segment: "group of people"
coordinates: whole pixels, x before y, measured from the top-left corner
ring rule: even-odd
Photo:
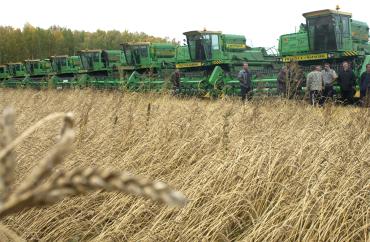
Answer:
[[[298,95],[304,76],[303,72],[298,65],[290,65],[288,69],[287,65],[283,67],[278,76],[277,80],[277,84],[278,94],[285,97],[292,98]],[[253,90],[252,83],[251,78],[252,80],[252,75],[250,71],[249,72],[249,67],[248,63],[244,63],[243,68],[238,75],[238,79],[240,83],[240,87],[241,97],[242,101],[248,100],[248,101],[252,99]],[[291,78],[292,82],[289,81]]]
[[[341,99],[344,104],[354,104],[354,96],[356,92],[355,85],[356,87],[356,75],[350,67],[349,63],[345,61],[342,64],[342,68],[338,73],[333,69],[331,67],[329,63],[324,63],[324,69],[319,65],[315,66],[313,71],[308,74],[306,78],[306,86],[311,105],[318,105],[322,106],[328,99],[333,99],[335,91],[334,90],[334,84],[337,83],[340,88],[340,93]],[[367,64],[365,72],[361,74],[359,79],[360,89],[360,101],[364,104],[369,103],[370,93],[370,64]],[[287,67],[283,67],[279,74],[277,79],[278,87],[278,92],[282,95],[286,95],[287,89],[287,84],[289,81],[287,77],[289,71]]]
[[[336,81],[340,88],[340,94],[343,104],[354,104],[354,96],[356,92],[356,76],[354,72],[350,67],[349,62],[343,62],[341,70],[337,73],[331,68],[329,63],[325,63],[323,71],[320,65],[315,66],[315,69],[307,75],[306,82],[307,91],[309,92],[310,101],[312,105],[323,105],[327,99],[333,99],[334,91],[333,85]],[[364,103],[366,103],[366,99],[370,94],[370,64],[367,64],[365,72],[361,74],[360,79],[360,100]]]
[[[331,67],[329,63],[325,63],[323,68],[319,65],[315,66],[314,70],[309,73],[306,78],[306,89],[309,95],[311,105],[318,105],[322,106],[326,101],[334,98],[334,84],[337,83],[340,88],[340,95],[344,104],[353,104],[354,100],[356,81],[356,75],[350,67],[349,63],[345,61],[342,64],[342,68],[338,73],[333,69]],[[277,87],[279,94],[289,97],[289,98],[296,94],[298,89],[301,87],[304,77],[303,73],[299,67],[294,65],[289,67],[284,66],[280,72],[277,79]],[[248,63],[243,63],[243,69],[239,72],[238,77],[240,84],[241,97],[242,101],[251,100],[253,91],[252,84],[252,75],[249,69]],[[370,104],[370,64],[366,64],[366,71],[362,73],[359,79],[360,85],[360,98],[361,102]],[[180,82],[180,72],[178,69],[172,74],[171,79],[174,89],[174,93],[178,93],[181,89]],[[294,81],[290,83],[289,78]]]

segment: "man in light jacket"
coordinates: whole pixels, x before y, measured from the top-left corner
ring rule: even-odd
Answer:
[[[306,86],[309,93],[310,98],[310,102],[313,106],[317,104],[322,105],[323,103],[322,93],[324,85],[322,72],[321,71],[321,66],[317,65],[314,70],[307,75]]]
[[[322,70],[323,79],[325,87],[324,88],[323,95],[325,99],[326,100],[330,98],[333,98],[334,92],[334,90],[333,85],[338,76],[335,70],[331,69],[330,65],[329,63],[325,63],[324,68],[323,72]]]

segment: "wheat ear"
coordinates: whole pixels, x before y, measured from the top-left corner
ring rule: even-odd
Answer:
[[[164,183],[160,182],[150,182],[149,180],[132,175],[128,173],[123,173],[114,171],[94,169],[90,168],[86,169],[78,169],[68,172],[61,171],[52,177],[46,182],[43,181],[51,175],[54,167],[61,163],[63,159],[69,151],[74,140],[73,121],[73,115],[69,113],[64,115],[64,121],[58,141],[51,151],[49,151],[45,157],[29,176],[25,179],[0,208],[0,218],[22,210],[26,208],[42,206],[54,203],[67,197],[76,196],[94,190],[118,191],[147,197],[157,201],[161,201],[170,205],[181,206],[185,205],[187,200],[182,194],[171,189]],[[20,138],[18,138],[7,146],[4,157],[7,157],[13,149],[14,144],[18,144]],[[31,127],[27,134],[32,133],[35,128]],[[19,137],[26,137],[27,135],[23,134]],[[53,119],[58,115],[52,115]],[[34,127],[41,123],[38,122]],[[0,158],[2,153],[0,151]]]
[[[152,182],[144,178],[141,178],[130,174],[108,170],[102,170],[89,168],[85,169],[78,168],[65,174],[62,170],[49,181],[33,190],[27,191],[16,196],[0,210],[0,218],[22,210],[28,207],[38,207],[43,206],[57,202],[67,197],[82,195],[95,190],[112,191],[117,191],[135,195],[147,197],[153,200],[163,202],[170,205],[177,206],[182,206],[186,204],[187,200],[182,194],[169,188],[164,182]]]

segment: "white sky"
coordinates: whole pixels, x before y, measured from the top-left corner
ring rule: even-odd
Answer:
[[[352,12],[354,19],[370,23],[370,2],[366,0],[256,0],[249,1],[245,0],[186,0],[180,1],[172,0],[84,0],[0,0],[0,25],[8,25],[21,28],[27,21],[34,26],[46,28],[52,25],[57,25],[79,30],[93,31],[97,29],[108,30],[116,29],[121,31],[126,30],[134,32],[145,32],[151,35],[173,38],[180,40],[184,38],[182,33],[191,30],[199,30],[205,27],[209,30],[222,31],[229,34],[242,34],[246,36],[248,45],[266,47],[277,46],[277,40],[280,35],[293,32],[304,20],[302,13],[310,11],[325,9],[334,9],[338,3],[343,11]]]

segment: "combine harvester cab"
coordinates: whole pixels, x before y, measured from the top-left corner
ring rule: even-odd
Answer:
[[[169,87],[170,86],[169,81],[171,73],[174,71],[176,58],[176,45],[167,43],[159,43],[139,42],[137,43],[127,43],[121,44],[122,51],[123,51],[127,62],[127,66],[123,67],[124,71],[126,74],[126,85],[128,89],[138,91],[160,91]]]
[[[280,67],[277,56],[268,55],[264,48],[251,48],[247,46],[245,37],[241,35],[228,35],[221,32],[209,31],[190,31],[184,33],[187,40],[187,44],[191,62],[177,63],[177,68],[181,69],[185,76],[185,80],[190,80],[196,83],[200,86],[207,86],[206,89],[211,90],[209,94],[213,96],[223,94],[232,95],[236,95],[240,93],[240,86],[237,77],[238,73],[242,68],[243,62],[248,62],[253,78],[253,91],[258,93],[263,92],[269,94],[275,92],[276,88],[276,76]],[[187,78],[187,74],[190,74],[191,78]],[[197,76],[192,73],[201,74]],[[186,81],[183,83],[186,87]]]
[[[81,61],[79,56],[78,56],[59,55],[61,56],[51,56],[50,58],[52,67],[54,74],[52,78],[52,82],[55,87],[60,88],[79,86],[80,84],[78,81],[77,75],[79,72],[82,66]]]
[[[52,68],[51,63],[49,59],[39,60],[41,59],[37,59],[35,60],[25,60],[24,63],[26,70],[27,74],[28,74],[25,81],[25,84],[30,87],[38,89],[42,88],[46,88],[49,87],[49,81],[51,80],[52,72]]]
[[[366,69],[366,64],[370,63],[369,27],[366,23],[358,21],[352,20],[352,13],[342,12],[338,10],[323,10],[311,12],[303,14],[307,22],[301,25],[299,32],[290,34],[282,35],[279,40],[279,51],[283,62],[289,65],[292,63],[298,63],[302,71],[306,74],[312,69],[314,65],[322,65],[327,62],[330,63],[332,68],[337,72],[342,69],[341,65],[343,61],[348,61],[351,65],[357,77]],[[339,87],[335,86],[336,93],[339,91]],[[305,89],[305,81],[303,84],[303,92]]]
[[[8,71],[9,75],[9,77],[3,81],[3,83],[4,87],[13,88],[22,87],[25,85],[26,79],[28,76],[27,72],[26,74],[26,69],[24,65],[25,64],[18,62],[20,63],[10,63],[6,64],[6,67]]]
[[[100,89],[105,88],[109,89],[121,87],[122,83],[122,75],[120,67],[126,65],[126,61],[123,52],[120,50],[83,50],[78,52],[82,65],[82,70],[79,71],[79,76],[78,78],[82,86],[83,85],[87,85],[96,88]]]

